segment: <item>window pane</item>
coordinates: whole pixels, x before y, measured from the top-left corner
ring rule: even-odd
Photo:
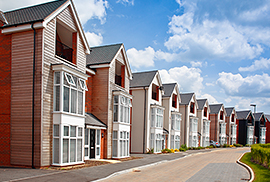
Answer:
[[[77,161],[82,161],[82,139],[78,139],[77,142],[78,140],[77,149]]]
[[[78,127],[78,137],[82,137],[83,134],[82,133],[83,130],[82,127]]]
[[[117,122],[118,120],[118,105],[114,105],[114,121]]]
[[[85,129],[85,145],[89,145],[88,140],[89,137],[88,136],[89,129]]]
[[[55,72],[54,77],[54,84],[60,84],[60,72]]]
[[[71,139],[70,142],[70,162],[76,162],[76,139]]]
[[[77,109],[77,90],[71,89],[71,113],[75,113],[76,115]]]
[[[100,153],[100,147],[97,147],[96,150],[96,155],[98,155],[99,157]]]
[[[64,136],[69,136],[69,126],[64,126]]]
[[[83,92],[78,91],[78,114],[81,114],[82,116],[83,112]]]
[[[54,138],[53,143],[53,149],[54,163],[59,163],[59,138]]]
[[[113,131],[113,139],[118,139],[117,134],[118,132],[117,131]]]
[[[69,90],[71,90],[67,87],[63,87],[64,89],[64,94],[63,98],[64,96],[63,102],[64,106],[63,107],[63,111],[68,112],[69,112]]]
[[[76,137],[76,126],[71,126],[70,137]]]
[[[97,145],[100,145],[100,130],[96,130],[97,132]]]
[[[117,157],[117,140],[113,140],[113,157]]]
[[[68,157],[69,151],[68,153],[69,149],[69,139],[63,139],[63,163],[68,163]]]
[[[54,86],[54,111],[59,111],[60,109],[60,86]]]
[[[59,137],[59,125],[56,125],[55,123],[54,127],[53,131],[54,129],[54,136]]]
[[[88,154],[88,150],[89,152],[88,148],[85,148],[84,151],[84,156],[86,156],[87,158]]]
[[[117,95],[115,96],[114,97],[114,103],[118,103],[118,95]]]

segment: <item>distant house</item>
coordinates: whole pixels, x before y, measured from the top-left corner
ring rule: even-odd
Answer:
[[[87,115],[86,119],[85,142],[85,159],[98,158],[122,158],[130,156],[130,141],[131,111],[132,105],[131,101],[132,97],[129,93],[130,80],[132,79],[132,74],[123,44],[112,44],[114,45],[109,45],[94,47],[91,48],[91,54],[87,56],[86,66],[88,75],[90,76],[87,81],[88,90],[86,93],[86,109]],[[93,118],[91,119],[104,125],[102,126],[97,126],[93,123],[89,122],[88,118]],[[87,69],[94,70],[94,73]]]
[[[261,113],[254,113],[255,123],[255,134],[254,134],[257,138],[257,143],[265,144],[266,140],[266,123],[267,121],[263,112],[259,112]]]
[[[1,44],[0,71],[0,84],[1,100],[0,143],[5,143],[4,147],[0,146],[0,165],[16,165],[36,167],[54,165],[60,166],[67,165],[76,165],[84,162],[83,152],[84,148],[83,142],[85,122],[85,103],[86,81],[88,77],[86,73],[86,55],[90,54],[90,50],[76,11],[72,0],[64,0],[60,1],[54,1],[37,5],[1,13],[0,24],[1,28],[0,39]]]
[[[181,93],[180,95],[181,99],[180,108],[180,113],[182,114],[181,131],[181,144],[185,144],[189,147],[198,147],[198,123],[197,110],[198,106],[196,98],[195,93]]]
[[[181,114],[179,111],[179,103],[181,103],[181,100],[179,90],[177,83],[171,83],[167,84],[163,84],[164,91],[164,95],[162,97],[162,104],[165,108],[164,115],[164,128],[169,131],[169,135],[166,148],[180,149],[180,142],[181,138],[180,138],[181,118]]]
[[[209,104],[207,99],[197,99],[198,106],[197,113],[198,120],[198,124],[199,140],[199,146],[205,147],[210,145],[210,122],[209,117],[210,109]]]
[[[210,107],[210,118],[211,122],[210,127],[210,139],[216,141],[217,141],[222,145],[227,143],[226,128],[225,115],[226,117],[226,111],[223,104],[211,104]]]
[[[234,107],[228,107],[230,108],[225,108],[226,112],[226,121],[225,119],[226,125],[226,130],[227,140],[227,144],[228,144],[232,145],[236,143],[237,135],[237,128],[236,119],[237,117],[236,112]]]
[[[245,111],[236,111],[237,116],[237,120],[236,122],[238,127],[237,138],[238,139],[237,143],[244,145],[248,144],[250,145],[256,143],[256,140],[254,136],[254,132],[255,120],[253,113],[249,110]]]
[[[266,124],[266,143],[270,143],[270,115],[266,114],[265,115],[266,121],[265,126]]]
[[[133,78],[130,84],[130,89],[133,96],[132,102],[133,108],[132,124],[131,135],[131,153],[145,153],[149,150],[153,149],[155,153],[161,152],[162,149],[165,148],[166,143],[165,141],[165,137],[168,133],[168,131],[164,130],[164,113],[165,107],[162,106],[162,99],[163,89],[161,80],[160,75],[158,71],[151,71],[147,72],[141,72],[133,73]]]

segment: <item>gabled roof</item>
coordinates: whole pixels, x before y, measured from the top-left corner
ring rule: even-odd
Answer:
[[[123,44],[121,43],[122,44],[105,45],[106,46],[91,47],[91,54],[89,55],[87,55],[87,59],[86,64],[88,66],[92,65],[105,64],[110,64],[113,60],[116,55]]]
[[[195,93],[182,93],[180,94],[181,100],[180,106],[181,105],[188,105],[190,102],[194,94]]]
[[[94,126],[103,127],[107,128],[107,125],[105,124],[95,116],[94,115],[90,113],[86,113],[85,116],[86,114],[85,123],[87,125]]]
[[[264,113],[262,112],[260,113],[255,113],[253,114],[255,119],[255,121],[260,121],[261,117],[263,117]]]
[[[205,102],[206,104],[207,99],[197,99],[198,109],[199,110],[203,110],[204,108]]]
[[[211,111],[210,114],[218,114],[221,109],[221,106],[222,108],[223,104],[212,104],[210,105],[209,106]]]
[[[66,2],[69,0],[56,0],[58,1],[54,1],[37,5],[19,9],[14,10],[10,11],[4,12],[4,15],[8,23],[8,24],[3,25],[3,27],[7,27],[24,24],[29,23],[37,22],[42,21],[56,10]]]
[[[247,119],[250,113],[251,113],[252,117],[254,117],[251,111],[252,110],[246,110],[244,111],[236,111],[237,117],[237,119]]]
[[[265,115],[265,116],[268,121],[269,123],[270,121],[270,115],[266,114]]]
[[[177,84],[178,83],[168,83],[166,84],[162,84],[162,85],[164,89],[164,93],[163,97],[171,97],[172,94],[174,89]]]
[[[142,72],[132,73],[133,77],[133,78],[130,82],[130,88],[143,87],[149,87],[153,80],[155,76],[158,72],[157,70],[153,70],[155,71]]]
[[[225,108],[226,112],[227,115],[225,116],[230,116],[231,115],[234,109],[234,107],[227,107],[229,108]]]

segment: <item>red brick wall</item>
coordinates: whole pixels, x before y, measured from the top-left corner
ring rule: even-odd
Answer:
[[[265,122],[266,126],[266,143],[270,143],[270,120],[267,120],[266,118],[266,124]]]
[[[86,82],[88,90],[87,92],[86,90],[85,99],[85,112],[90,113],[92,112],[92,91],[93,91],[92,87],[93,83],[92,80],[93,82],[93,78],[91,75],[91,78],[90,76]]]
[[[77,61],[77,32],[73,32],[72,35],[72,50],[73,48],[72,57],[72,63],[76,65]]]
[[[214,114],[210,114],[210,122],[211,120],[210,125],[210,140],[218,141],[218,137],[217,135],[219,127],[218,128],[218,123],[217,119],[218,115]]]
[[[5,166],[10,165],[10,122],[11,100],[11,35],[4,35],[0,33],[0,87],[0,93],[1,97],[0,98],[0,166]]]

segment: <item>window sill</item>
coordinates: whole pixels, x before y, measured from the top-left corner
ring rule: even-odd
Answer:
[[[59,166],[60,168],[60,166],[64,167],[65,166],[69,166],[81,164],[82,164],[86,163],[82,161],[80,162],[76,162],[68,163],[64,163],[60,164],[54,163],[50,164],[53,166]]]
[[[127,125],[132,125],[130,123],[118,122],[113,121],[115,122],[112,123],[118,124]]]
[[[54,111],[51,113],[56,114],[62,114],[74,116],[79,117],[85,118],[85,116],[83,115],[66,112],[60,111]]]
[[[60,61],[64,61],[64,63],[66,63],[70,65],[75,67],[76,69],[77,67],[77,65],[59,56],[55,55],[56,58],[62,60]]]

